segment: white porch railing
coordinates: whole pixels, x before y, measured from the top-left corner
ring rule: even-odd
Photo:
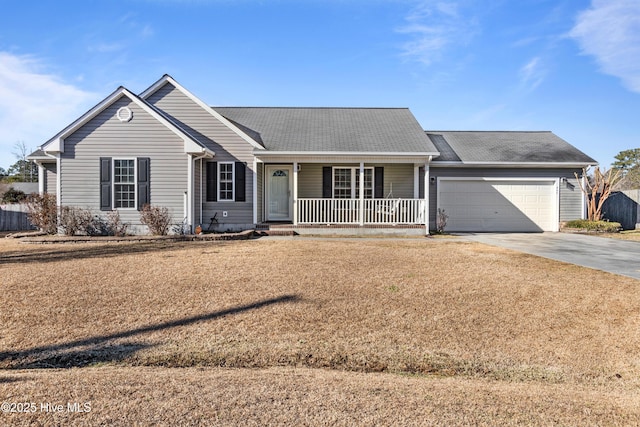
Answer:
[[[388,224],[392,225],[405,224],[424,224],[424,215],[425,203],[424,199],[365,199],[362,205],[359,199],[340,199],[315,198],[311,199],[297,199],[297,224],[360,224],[360,208],[363,207],[362,218],[362,224]]]

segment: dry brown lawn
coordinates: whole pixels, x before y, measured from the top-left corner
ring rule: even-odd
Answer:
[[[572,424],[631,425],[640,423],[640,281],[493,247],[450,239],[302,239],[298,238],[229,242],[25,245],[10,239],[0,239],[0,396],[8,402],[91,402],[91,413],[60,413],[0,414],[0,424],[137,424],[375,424],[418,425]]]
[[[629,230],[627,231],[623,231],[619,233],[607,233],[603,235],[606,237],[624,240],[639,241],[640,243],[640,231],[636,230]]]

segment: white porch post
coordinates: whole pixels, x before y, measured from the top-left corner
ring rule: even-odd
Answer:
[[[192,154],[187,154],[188,168],[188,175],[187,190],[185,194],[185,210],[184,214],[187,223],[182,225],[184,229],[186,224],[186,226],[190,233],[192,232],[193,212],[194,204],[193,191],[194,181],[193,164],[194,162]],[[188,231],[183,229],[184,232]]]
[[[43,163],[38,162],[37,164],[38,168],[38,190],[40,195],[44,195],[45,189],[45,176],[46,178],[45,168]]]
[[[297,204],[298,198],[298,169],[299,163],[296,161],[294,161],[293,166],[293,224],[297,226],[298,220],[298,202]]]
[[[430,233],[429,228],[429,195],[430,169],[429,171],[430,166],[430,162],[432,158],[430,155],[424,165],[425,172],[424,175],[424,210],[425,230],[425,234],[427,237]]]
[[[62,201],[61,182],[61,153],[56,153],[56,200],[58,212],[58,219],[61,212]]]
[[[257,207],[258,201],[258,181],[257,170],[258,172],[257,163],[257,158],[254,157],[253,162],[252,186],[253,193],[252,195],[253,211],[253,217],[252,217],[254,225],[257,225],[258,219],[258,205]]]
[[[364,175],[364,162],[360,162],[359,175],[359,181],[360,185],[359,190],[359,225],[362,226],[364,225],[364,191],[365,183],[364,185],[365,180]]]

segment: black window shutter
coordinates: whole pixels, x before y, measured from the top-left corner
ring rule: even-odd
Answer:
[[[206,162],[206,200],[209,202],[213,201],[217,201],[217,162]]]
[[[384,167],[375,167],[374,172],[374,198],[384,198]]]
[[[112,209],[111,205],[112,199],[111,191],[112,187],[111,176],[111,158],[101,157],[100,160],[100,210],[110,210]]]
[[[146,204],[150,204],[150,158],[146,157],[142,157],[137,159],[137,170],[138,176],[137,180],[138,196],[138,202],[137,206],[138,210],[142,210],[143,206]]]
[[[235,184],[234,182],[235,190],[235,202],[242,202],[246,201],[246,165],[242,162],[235,162]]]
[[[332,166],[324,166],[322,174],[323,178],[322,187],[322,198],[332,198]]]

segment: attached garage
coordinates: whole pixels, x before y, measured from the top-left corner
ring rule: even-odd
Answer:
[[[465,232],[526,232],[559,231],[558,178],[509,179],[501,178],[438,178],[437,189],[437,207],[444,210],[448,217],[446,230],[450,231]]]

